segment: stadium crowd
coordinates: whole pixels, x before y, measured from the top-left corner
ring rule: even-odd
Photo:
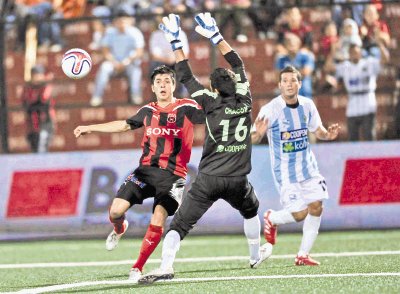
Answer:
[[[149,48],[149,67],[146,73],[163,63],[174,69],[173,53],[163,35],[155,27],[159,20],[159,16],[173,12],[182,15],[182,27],[192,29],[193,24],[189,20],[194,12],[210,11],[215,13],[221,31],[226,37],[241,43],[249,42],[249,36],[262,40],[271,40],[275,43],[273,67],[276,75],[287,65],[293,65],[301,72],[303,79],[300,94],[312,99],[315,92],[322,92],[334,93],[342,89],[348,94],[346,112],[349,140],[372,140],[376,138],[375,132],[377,104],[376,93],[378,76],[381,70],[390,59],[389,50],[393,46],[389,26],[380,16],[383,9],[382,1],[374,0],[368,5],[349,3],[353,1],[339,1],[330,8],[330,17],[325,20],[321,31],[308,22],[303,9],[293,6],[299,1],[269,0],[250,1],[246,0],[170,1],[105,0],[101,1],[69,0],[17,0],[11,4],[7,12],[8,28],[17,25],[16,49],[24,48],[26,29],[32,19],[37,20],[39,52],[59,52],[68,46],[68,40],[63,37],[63,29],[67,23],[59,20],[87,17],[91,24],[91,39],[88,49],[99,52],[103,55],[103,62],[96,72],[95,84],[90,101],[90,106],[97,107],[103,104],[103,94],[105,86],[114,78],[126,77],[129,85],[127,102],[136,105],[143,105],[149,99],[143,96],[143,71],[144,47]],[[140,31],[144,22],[149,23],[148,14],[155,15],[152,33],[149,38]],[[187,39],[194,41],[199,37],[194,35],[183,36],[184,48],[188,54],[189,48]],[[188,94],[183,87],[178,84],[176,97],[183,97]],[[360,78],[360,71],[364,71],[367,65],[367,74]]]

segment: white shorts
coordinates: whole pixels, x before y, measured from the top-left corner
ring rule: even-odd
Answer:
[[[283,207],[292,213],[301,211],[307,208],[307,204],[317,201],[329,198],[328,193],[327,186],[324,178],[320,175],[311,178],[302,182],[298,183],[283,185],[280,191],[280,201]]]

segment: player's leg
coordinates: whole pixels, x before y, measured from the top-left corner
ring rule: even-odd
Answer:
[[[318,176],[306,181],[302,185],[302,191],[305,200],[308,205],[308,213],[303,224],[303,235],[299,251],[295,260],[295,265],[319,265],[320,263],[310,257],[310,252],[318,235],[321,221],[321,217],[323,209],[323,200],[328,198],[327,186],[323,176]]]
[[[259,202],[255,193],[254,189],[245,176],[243,177],[237,177],[221,178],[225,181],[224,186],[228,188],[225,195],[221,197],[230,204],[234,208],[240,212],[244,219],[244,231],[248,244],[250,256],[250,268],[256,268],[266,259],[272,254],[272,246],[264,247],[260,248],[260,228],[261,230],[260,221],[258,215]]]
[[[118,244],[119,240],[126,231],[128,227],[129,223],[125,218],[125,213],[131,205],[127,200],[115,197],[109,210],[109,219],[113,226],[113,230],[108,236],[106,240],[106,249],[110,251],[116,248]]]
[[[139,255],[135,263],[132,267],[130,271],[129,280],[136,282],[142,277],[143,268],[145,264],[150,256],[154,251],[158,245],[161,239],[165,222],[168,216],[167,210],[161,205],[157,205],[154,210],[150,223],[142,242]]]
[[[285,224],[302,221],[306,217],[307,213],[307,206],[301,198],[299,184],[289,184],[284,186],[280,190],[280,201],[283,206],[283,209],[278,211],[268,210],[264,215],[264,235],[267,242],[273,245],[276,243],[277,234],[278,226]]]
[[[109,235],[106,241],[106,250],[112,250],[117,247],[119,240],[126,231],[128,227],[129,223],[125,218],[125,213],[132,205],[137,204],[141,204],[146,197],[145,195],[154,195],[154,189],[143,181],[142,177],[137,175],[140,175],[139,168],[126,177],[124,183],[120,187],[114,200],[113,201],[109,211],[109,218],[114,227],[113,231]]]
[[[185,197],[179,209],[175,214],[170,226],[170,228],[163,241],[162,258],[160,268],[152,271],[139,280],[139,283],[145,284],[149,284],[159,280],[172,279],[174,276],[173,265],[176,254],[179,250],[181,241],[189,232],[206,211],[207,211],[215,201],[209,198],[208,196],[213,193],[211,189],[217,186],[209,181],[215,181],[215,177],[199,174],[197,177],[188,193]]]
[[[147,175],[148,182],[155,187],[155,193],[153,209],[153,213],[150,224],[143,240],[139,256],[136,262],[131,269],[130,279],[137,282],[141,277],[141,273],[146,262],[158,245],[161,239],[166,219],[174,214],[178,208],[181,201],[185,185],[185,179],[179,177],[169,172],[162,171],[158,169],[159,170],[154,171]]]
[[[155,180],[158,184],[157,189],[156,187],[157,194],[154,201],[153,215],[152,216],[151,221],[143,241],[139,256],[133,267],[141,271],[147,260],[153,252],[160,242],[166,220],[168,216],[172,216],[178,208],[181,201],[185,185],[185,179],[184,179],[172,174],[164,174],[166,175],[154,177],[159,181]]]

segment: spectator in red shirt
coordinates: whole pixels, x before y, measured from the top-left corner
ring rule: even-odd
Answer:
[[[292,33],[298,36],[303,44],[303,48],[308,49],[310,52],[312,49],[312,42],[313,44],[312,35],[312,28],[310,25],[303,21],[303,17],[298,7],[294,7],[285,11],[283,17],[283,21],[278,28],[278,38],[277,53],[285,54],[284,44],[285,35],[288,33]]]
[[[379,57],[379,53],[378,40],[381,40],[386,48],[390,45],[390,32],[387,23],[382,20],[380,20],[380,16],[377,9],[376,5],[372,4],[366,6],[364,12],[364,21],[360,29],[360,33],[363,43],[363,48],[371,55]]]
[[[51,87],[48,82],[48,78],[45,73],[45,68],[41,65],[35,65],[31,71],[31,81],[25,85],[21,99],[26,112],[28,132],[27,136],[32,152],[41,153],[47,152],[50,140],[51,140],[54,129],[55,114],[54,101],[51,96]]]
[[[319,44],[319,57],[323,60],[334,54],[336,49],[337,49],[339,38],[335,22],[331,21],[331,22],[326,23],[323,28],[323,34],[321,37]]]

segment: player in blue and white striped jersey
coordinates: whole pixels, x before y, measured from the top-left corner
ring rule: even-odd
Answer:
[[[310,148],[308,136],[309,131],[314,133],[319,140],[333,140],[337,137],[340,128],[338,124],[333,124],[326,129],[322,124],[317,108],[312,100],[298,94],[301,84],[301,74],[294,66],[287,66],[279,74],[279,88],[282,94],[262,107],[258,115],[252,130],[252,143],[259,143],[266,133],[269,140],[272,170],[276,185],[280,194],[280,198],[283,209],[279,211],[268,210],[264,216],[264,234],[267,241],[273,245],[276,243],[277,225],[295,222],[304,221],[303,228],[303,236],[299,252],[295,259],[295,265],[317,265],[320,263],[310,258],[309,253],[317,236],[321,220],[321,216],[323,208],[322,201],[328,198],[328,194],[325,180],[319,172],[315,157]]]

